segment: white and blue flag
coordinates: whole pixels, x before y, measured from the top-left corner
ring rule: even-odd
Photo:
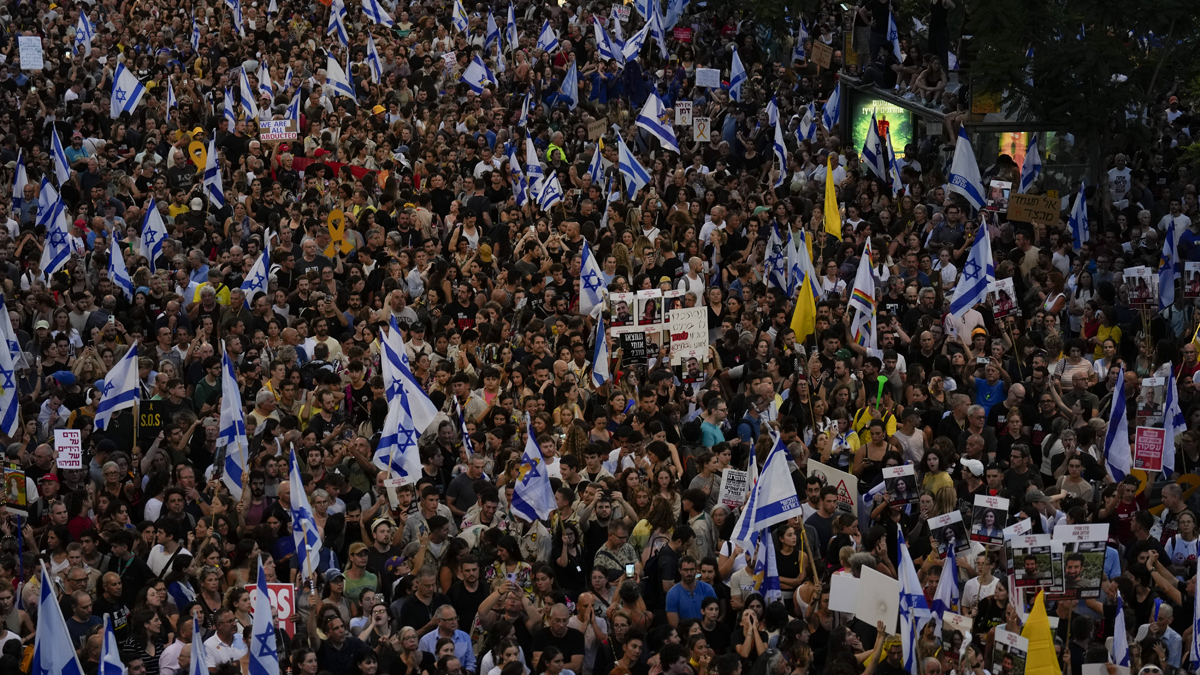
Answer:
[[[48,568],[44,563],[41,567],[41,586],[33,655],[30,672],[34,675],[83,675],[83,670],[74,649],[63,647],[74,643],[66,624],[55,592],[56,584],[50,577]]]
[[[271,79],[270,72],[265,62],[261,62],[256,78],[257,80],[257,89],[260,96],[264,97],[270,101],[274,99],[275,94]]]
[[[560,98],[565,99],[569,102],[569,109],[573,110],[579,105],[578,79],[577,62],[573,60],[564,75],[558,93]]]
[[[200,34],[199,25],[195,19],[195,13],[193,9],[192,20],[192,28],[190,38],[190,43],[194,51],[199,52],[200,48]]]
[[[363,7],[364,15],[370,20],[376,24],[391,28],[394,24],[393,19],[383,6],[380,0],[363,0]]]
[[[1076,200],[1072,208],[1069,220],[1069,226],[1072,236],[1074,251],[1079,252],[1083,243],[1090,241],[1090,228],[1086,201],[1085,182],[1081,180]]]
[[[556,173],[552,171],[549,177],[541,182],[541,187],[537,194],[537,201],[539,208],[543,211],[549,211],[553,206],[562,202],[564,197],[564,193]]]
[[[842,90],[840,81],[824,104],[821,119],[823,125],[827,131],[832,132],[835,126],[840,122],[841,114],[841,94]]]
[[[383,65],[372,34],[368,31],[368,40],[366,58],[371,74],[372,82],[378,84],[382,82],[383,70]]]
[[[641,29],[632,35],[628,40],[624,42],[621,49],[623,58],[627,61],[636,58],[639,54],[644,44],[649,33],[650,24],[645,24]]]
[[[746,512],[735,527],[731,540],[749,551],[754,545],[753,536],[773,525],[803,514],[803,509],[790,473],[789,464],[789,454],[781,438],[771,431],[774,444],[751,491],[745,508]]]
[[[239,71],[239,93],[241,106],[246,115],[249,120],[254,120],[258,118],[259,113],[255,98],[254,91],[250,85],[247,72],[243,67]]]
[[[886,39],[891,42],[894,55],[898,63],[903,61],[903,53],[901,48],[897,26],[894,17],[894,11],[889,11]],[[871,55],[873,59],[877,55]]]
[[[527,137],[525,142],[526,158],[526,173],[530,189],[536,194],[540,188],[540,184],[544,174],[543,168],[540,163],[536,147],[532,139]]]
[[[642,166],[624,142],[622,137],[618,133],[619,160],[618,165],[620,173],[626,178],[626,193],[628,199],[633,199],[640,189],[650,183],[651,177],[647,170]]]
[[[551,513],[556,507],[548,469],[542,452],[536,438],[532,425],[526,424],[527,439],[519,467],[510,509],[513,515],[528,522],[548,519]]]
[[[19,429],[20,424],[18,388],[14,380],[15,368],[15,359],[20,355],[19,346],[14,354],[11,345],[18,344],[10,332],[4,332],[11,323],[4,302],[4,297],[0,294],[0,310],[3,314],[3,319],[0,323],[0,433],[15,438]]]
[[[497,81],[494,75],[477,53],[460,77],[460,81],[465,82],[473,92],[477,94],[482,93],[487,84],[491,84],[495,85]]]
[[[95,37],[95,27],[90,21],[86,14],[87,6],[81,6],[78,20],[75,29],[75,34],[76,54],[81,46],[85,56],[90,56],[92,49],[92,41]]]
[[[43,174],[40,190],[38,197],[38,214],[35,224],[45,226],[48,230],[50,225],[58,215],[58,211],[65,207],[57,192],[50,183],[47,177]]]
[[[332,0],[330,7],[330,15],[328,25],[326,31],[326,35],[331,35],[335,37],[340,44],[344,47],[349,45],[348,33],[346,26],[346,21],[348,13],[343,0]]]
[[[224,91],[223,106],[223,117],[227,122],[227,130],[230,134],[234,132],[238,118],[234,105],[234,101],[232,93],[227,87]]]
[[[890,181],[891,190],[893,196],[899,195],[904,189],[904,187],[900,173],[900,168],[896,160],[896,157],[892,143],[891,133],[883,134],[886,156],[886,164]]]
[[[597,324],[594,336],[595,342],[593,352],[591,379],[594,388],[599,388],[611,380],[610,367],[610,353],[606,338],[603,319],[602,315],[597,317]]]
[[[960,318],[976,305],[985,301],[989,288],[995,281],[995,269],[993,261],[990,239],[986,224],[981,224],[976,233],[975,240],[962,271],[962,275],[953,300],[950,306],[950,313],[957,318]]]
[[[178,106],[178,102],[173,89],[173,85],[169,76],[168,75],[167,92],[167,97],[164,115],[164,119],[169,122],[171,109]]]
[[[872,112],[871,120],[861,153],[863,164],[882,181],[888,181],[887,170],[885,164],[886,157],[883,142],[878,131],[878,123],[874,112]]]
[[[580,281],[579,310],[580,315],[591,315],[598,308],[603,308],[607,292],[602,269],[588,244],[584,241],[581,260]]]
[[[789,289],[787,252],[778,227],[778,223],[773,221],[770,234],[765,251],[764,270],[768,285],[787,293]]]
[[[1120,482],[1130,473],[1132,465],[1128,431],[1127,404],[1125,381],[1125,368],[1122,364],[1114,390],[1104,444],[1104,456],[1108,472],[1115,482]]]
[[[668,6],[667,13],[664,20],[664,25],[667,30],[674,28],[678,23],[686,7],[689,3],[689,0],[668,0]]]
[[[54,165],[54,172],[59,185],[63,185],[70,180],[70,164],[65,153],[65,149],[57,130],[52,130],[52,142],[51,153]],[[23,164],[18,166],[23,169]]]
[[[811,143],[816,140],[817,124],[817,117],[814,104],[810,102],[804,109],[804,114],[799,123],[796,130],[796,134],[798,141],[802,142],[807,141]]]
[[[469,25],[469,18],[462,4],[461,0],[454,0],[452,15],[452,25],[454,29],[460,32],[466,32]]]
[[[246,305],[249,306],[259,294],[268,292],[270,260],[268,251],[264,250],[252,267],[241,286],[244,296]]]
[[[484,49],[485,53],[490,53],[490,49],[493,44],[500,47],[500,41],[501,37],[499,28],[494,16],[493,10],[489,9],[485,35]]]
[[[66,265],[70,258],[73,251],[68,223],[65,216],[65,209],[60,196],[51,210],[53,217],[47,227],[45,242],[40,261],[40,267],[47,276],[52,275]]]
[[[164,240],[169,237],[162,215],[158,210],[156,201],[153,195],[149,195],[149,202],[146,206],[146,214],[144,218],[140,243],[139,254],[148,260],[150,272],[156,272],[156,260],[160,257]]]
[[[900,562],[898,570],[900,586],[900,628],[899,632],[902,644],[903,668],[911,675],[918,675],[922,672],[917,654],[916,644],[920,633],[924,626],[933,616],[925,597],[902,531],[898,528],[897,533]]]
[[[505,39],[508,49],[512,50],[516,48],[518,44],[519,38],[515,20],[515,11],[513,6],[510,2],[510,6],[508,10],[505,31]]]
[[[792,56],[793,62],[806,60],[806,51],[804,45],[809,36],[804,20],[800,19],[798,32]]]
[[[14,213],[22,207],[24,199],[23,195],[25,187],[29,184],[27,169],[23,157],[23,150],[19,149],[14,175],[14,183],[12,193],[13,209]]]
[[[1173,305],[1175,301],[1175,282],[1179,272],[1179,267],[1175,247],[1177,239],[1175,218],[1171,218],[1162,241],[1158,273],[1159,279],[1159,285],[1158,308],[1160,312]]]
[[[110,279],[113,283],[122,293],[128,301],[132,301],[134,293],[134,284],[128,272],[120,246],[117,240],[117,233],[115,229],[110,235],[110,255],[107,270]]]
[[[1116,604],[1116,611],[1113,624],[1113,641],[1110,655],[1113,664],[1119,667],[1123,666],[1128,669],[1130,665],[1130,655],[1123,603],[1123,599],[1118,589]]]
[[[664,20],[658,0],[651,0],[651,15],[647,22],[648,34],[655,39],[659,47],[661,58],[665,60],[668,58],[669,54],[666,44],[666,30],[664,27]]]
[[[655,93],[651,93],[636,120],[636,126],[644,129],[660,141],[664,149],[679,153],[680,149],[673,128],[673,116],[666,108],[661,100]]]
[[[1033,186],[1035,182],[1042,172],[1042,164],[1039,151],[1038,142],[1038,136],[1035,132],[1031,137],[1025,155],[1018,187],[1018,193],[1027,193]]]
[[[594,148],[587,172],[588,177],[595,183],[600,184],[603,180],[604,174],[604,170],[602,154],[600,145],[598,142]]]
[[[235,500],[240,499],[245,481],[245,474],[249,471],[248,458],[248,442],[246,433],[244,412],[241,393],[238,387],[237,376],[232,362],[227,352],[222,355],[222,367],[221,398],[218,433],[215,445],[218,449],[224,448],[225,455],[221,479]]]
[[[115,412],[132,407],[139,398],[138,355],[138,345],[136,340],[109,372],[100,393],[101,397],[96,409],[94,423],[96,430],[103,430]]]
[[[241,7],[240,0],[225,0],[225,4],[230,7],[234,25],[237,33],[240,37],[245,38],[246,36],[244,25],[243,12]],[[335,2],[340,2],[340,0],[335,0]]]
[[[210,141],[206,159],[206,163],[203,174],[203,187],[211,202],[217,209],[225,207],[225,200],[214,137]]]
[[[344,96],[352,99],[357,100],[357,95],[353,86],[347,73],[332,55],[327,55],[326,80],[333,89],[335,96]]]
[[[302,90],[298,88],[289,104],[287,112],[287,118],[297,122],[297,128],[299,125],[301,114],[301,94]]]
[[[294,447],[287,455],[289,467],[291,529],[296,552],[299,574],[302,579],[309,579],[317,571],[322,543],[312,508],[304,488]],[[193,639],[193,650],[198,641],[202,644],[203,640]],[[193,664],[197,653],[193,651]],[[207,668],[204,668],[203,675],[207,675]],[[197,630],[201,622],[196,622]]]
[[[779,115],[779,111],[777,103],[777,97],[773,94],[765,109],[768,116],[768,123],[773,126],[778,124]]]
[[[947,549],[950,553],[946,556],[938,586],[935,591],[931,609],[937,623],[938,635],[941,631],[943,616],[945,612],[958,613],[960,596],[955,547],[955,540],[951,536]]]
[[[1162,471],[1164,478],[1170,478],[1175,472],[1175,449],[1176,435],[1187,430],[1186,421],[1179,402],[1176,378],[1176,374],[1172,364],[1168,362],[1168,374],[1166,387],[1163,428],[1165,436],[1162,459]]]
[[[110,117],[115,119],[125,112],[133,114],[145,93],[145,87],[131,71],[126,68],[123,63],[119,63],[114,78],[113,90],[110,105]]]
[[[774,539],[769,530],[764,529],[759,535],[752,576],[754,583],[755,591],[761,594],[766,603],[781,601],[783,596],[777,564],[777,559],[774,546]]]
[[[249,652],[249,675],[280,675],[279,654],[276,643],[275,621],[272,615],[272,607],[264,567],[259,564],[256,585],[257,592],[255,600],[252,625],[251,639],[247,645]]]
[[[116,638],[110,615],[106,613],[103,617],[103,638],[98,666],[97,675],[126,675],[127,669],[122,659],[119,645]]]
[[[556,33],[550,24],[549,19],[545,20],[539,35],[536,45],[537,49],[550,53],[558,49],[559,45],[559,41]]]
[[[624,61],[623,55],[618,48],[614,45],[607,32],[600,23],[597,16],[593,15],[592,20],[598,55],[603,59],[608,60],[617,60],[619,63]]]
[[[979,210],[983,208],[985,203],[985,193],[974,153],[964,125],[960,127],[948,182],[950,191],[959,193],[969,202],[974,209]]]
[[[788,174],[787,155],[787,147],[784,138],[783,129],[781,125],[775,124],[775,135],[773,145],[773,152],[779,164],[779,172],[772,186],[776,188],[781,186]]]
[[[748,76],[736,48],[733,53],[729,86],[729,94],[731,99],[736,102],[741,102],[741,88]]]

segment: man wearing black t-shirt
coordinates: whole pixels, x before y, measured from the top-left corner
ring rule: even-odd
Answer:
[[[459,571],[460,579],[453,584],[448,591],[447,596],[458,614],[460,626],[473,626],[478,609],[490,594],[488,588],[479,583],[480,575],[479,563],[476,557],[468,554],[459,559],[460,566]]]
[[[458,330],[464,330],[475,327],[477,309],[471,301],[471,290],[468,285],[462,284],[457,288],[455,301],[445,306],[443,314],[452,317]]]
[[[542,652],[549,646],[553,645],[561,651],[566,668],[577,673],[582,669],[585,649],[584,634],[578,630],[568,627],[571,613],[564,604],[555,604],[549,609],[548,625],[533,634],[533,663],[540,663]]]

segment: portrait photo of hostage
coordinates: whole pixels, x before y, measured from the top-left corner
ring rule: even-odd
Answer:
[[[1074,552],[1065,556],[1064,565],[1064,573],[1065,587],[1067,591],[1078,591],[1080,596],[1085,591],[1099,591],[1101,578],[1097,576],[1088,576],[1088,553]],[[1101,570],[1103,565],[1103,556],[1102,552],[1099,556],[1099,563]]]
[[[1003,522],[997,514],[996,510],[983,507],[975,507],[973,512],[972,539],[985,541],[996,540],[1003,541]]]
[[[931,534],[938,545],[938,553],[943,557],[949,554],[952,540],[954,549],[961,552],[970,548],[970,541],[961,511],[955,510],[948,513],[928,519],[928,523]]]
[[[890,505],[904,505],[918,503],[920,495],[917,489],[915,476],[911,464],[895,467],[889,467],[885,470],[884,487]]]
[[[1001,628],[996,629],[992,660],[993,666],[992,675],[1024,675],[1029,646],[1029,641],[1018,634],[1011,633]]]
[[[1013,582],[1016,587],[1042,587],[1048,590],[1055,585],[1053,545],[1050,535],[1028,535],[1013,537],[1007,541],[1009,565],[1013,575]]]
[[[629,304],[625,299],[615,302],[612,324],[614,326],[625,326],[631,324],[631,318]]]

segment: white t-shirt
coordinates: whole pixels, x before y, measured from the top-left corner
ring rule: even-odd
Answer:
[[[180,547],[176,553],[171,554],[167,554],[162,544],[154,546],[149,554],[146,562],[155,575],[161,577],[167,569],[168,562],[179,556],[190,556],[191,554],[186,548]]]
[[[992,596],[999,584],[999,578],[994,576],[991,583],[982,586],[978,576],[967,581],[964,587],[961,599],[961,605],[964,607],[973,607],[977,606],[980,600]]]
[[[1119,170],[1114,167],[1108,171],[1109,188],[1113,201],[1120,201],[1128,194],[1131,188],[1131,168],[1127,166],[1124,170]]]
[[[235,632],[232,644],[228,645],[221,641],[218,635],[214,634],[204,642],[207,666],[212,670],[222,663],[231,662],[237,662],[249,653],[247,647],[240,633]]]

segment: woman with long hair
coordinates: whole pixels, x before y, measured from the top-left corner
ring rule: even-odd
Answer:
[[[795,590],[802,582],[807,575],[805,569],[808,559],[800,545],[800,537],[798,527],[785,523],[776,529],[777,534],[776,561],[781,590],[786,594]]]
[[[251,626],[253,622],[249,593],[244,586],[230,586],[226,592],[224,598],[224,608],[232,612],[238,625],[236,629],[240,632]]]
[[[397,655],[397,661],[392,670],[393,675],[420,675],[420,673],[432,671],[436,660],[433,655],[419,649],[419,638],[415,628],[404,625],[393,639],[393,649]]]
[[[581,537],[578,528],[574,523],[567,521],[560,524],[561,533],[553,545],[551,556],[556,577],[564,590],[572,597],[576,597],[584,590],[587,581],[584,574],[581,558],[584,554],[581,544]]]
[[[564,655],[561,650],[553,646],[547,646],[542,652],[534,671],[534,675],[577,675],[572,671],[565,667]]]
[[[935,442],[934,447],[928,449],[922,459],[920,468],[922,473],[921,488],[936,495],[939,490],[946,487],[953,488],[954,483],[947,471],[945,455],[940,447],[941,442],[949,439],[938,438]]]
[[[515,579],[516,584],[527,594],[533,594],[532,566],[523,560],[519,545],[515,537],[511,535],[504,535],[499,540],[496,550],[497,557],[495,563],[484,570],[484,580],[490,585],[494,579]]]
[[[677,480],[669,468],[664,466],[655,470],[651,489],[656,498],[662,498],[670,505],[674,519],[678,519],[681,512],[681,497]]]
[[[441,592],[446,593],[457,579],[461,557],[469,553],[470,545],[461,538],[455,537],[450,540],[438,572]],[[366,556],[366,546],[363,544],[362,555],[363,572],[365,572]],[[351,570],[347,570],[347,575],[349,578]]]
[[[238,541],[231,559],[229,568],[225,575],[226,586],[231,588],[245,586],[250,580],[250,568],[253,562],[257,560],[260,551],[257,542],[253,539],[248,537]]]
[[[159,671],[159,659],[166,644],[166,637],[163,633],[163,624],[156,612],[147,609],[132,613],[129,617],[129,636],[124,643],[122,651],[134,654],[142,658],[143,666],[147,675],[157,675]]]
[[[291,652],[291,668],[293,675],[317,675],[319,668],[319,664],[316,653],[312,649],[305,647],[301,647]],[[400,675],[417,675],[417,673],[403,673]]]

